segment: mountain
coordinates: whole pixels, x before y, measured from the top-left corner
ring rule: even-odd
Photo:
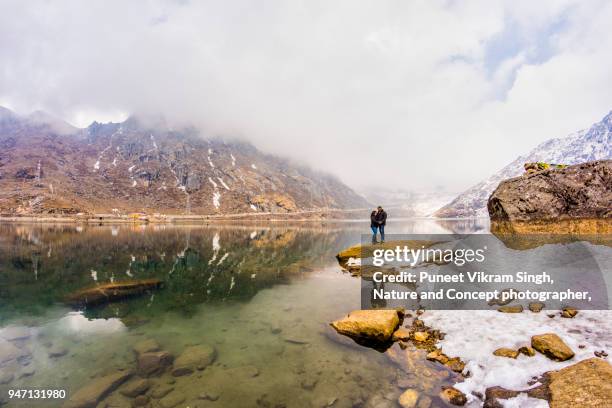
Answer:
[[[429,191],[414,191],[402,189],[386,188],[383,186],[375,186],[360,190],[361,194],[371,203],[377,205],[381,205],[395,217],[430,217],[436,210],[456,196],[456,193],[451,193],[441,188],[434,189]]]
[[[519,157],[511,163],[485,180],[462,193],[451,202],[437,211],[435,215],[439,217],[454,217],[487,216],[487,211],[486,207],[488,198],[501,181],[521,175],[524,171],[523,165],[528,162],[542,162],[571,165],[598,160],[612,159],[612,111],[600,121],[594,124],[587,130],[582,130],[563,138],[552,139],[542,143],[527,154]]]
[[[162,121],[131,117],[121,123],[93,123],[85,129],[78,129],[61,120],[41,112],[21,117],[5,108],[0,108],[0,211],[6,214],[41,213],[45,214],[157,212],[171,214],[225,214],[269,212],[284,213],[304,210],[362,208],[368,206],[367,201],[334,177],[294,164],[282,158],[262,153],[248,143],[203,138],[195,129],[172,130]]]

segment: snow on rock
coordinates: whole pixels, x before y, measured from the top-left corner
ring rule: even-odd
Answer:
[[[135,180],[133,180],[132,185],[132,187],[136,187],[137,185],[137,181]]]
[[[425,312],[421,317],[427,325],[446,333],[445,337],[438,345],[446,355],[460,357],[466,364],[464,373],[470,371],[470,376],[454,387],[467,394],[470,407],[480,406],[481,402],[472,395],[472,390],[484,394],[487,387],[498,386],[514,390],[523,390],[531,387],[526,383],[534,377],[538,377],[546,371],[557,370],[594,356],[594,351],[612,349],[612,311],[580,311],[575,318],[561,318],[557,311],[554,318],[547,317],[554,311],[535,313],[527,311],[516,314],[501,313],[495,310],[471,311],[461,311],[435,310]],[[501,347],[517,349],[522,346],[530,346],[531,336],[546,333],[556,333],[574,351],[575,357],[564,362],[553,361],[538,352],[533,358],[522,355],[515,359],[494,356],[493,351]],[[607,357],[607,361],[612,361],[612,357]],[[579,345],[585,346],[582,350]]]
[[[257,211],[257,207],[255,205],[251,204],[250,203],[250,207],[253,211]]]
[[[100,160],[97,160],[95,164],[94,165],[94,170],[99,170],[100,166]]]
[[[227,185],[223,180],[221,177],[217,177],[218,180],[225,189],[229,191],[230,189]]]
[[[129,173],[132,173],[134,169],[136,166],[137,165],[133,165],[129,167],[128,170]]]
[[[152,142],[153,148],[154,150],[158,150],[158,146],[153,135],[154,134],[150,134],[150,138]]]
[[[217,189],[218,186],[216,182],[214,180],[213,181],[211,177],[208,177],[208,181],[212,184],[215,189]]]
[[[234,154],[230,154],[230,155],[232,162],[232,167],[235,167],[236,163],[236,160],[234,156],[232,155]]]
[[[207,156],[208,162],[211,168],[215,168],[215,167],[211,160],[210,156]]]
[[[258,167],[254,164],[251,164],[251,168],[256,170],[257,168]]]
[[[213,194],[213,199],[212,197],[213,203],[213,204],[217,210],[220,206],[220,202],[221,194],[217,191],[216,190]]]

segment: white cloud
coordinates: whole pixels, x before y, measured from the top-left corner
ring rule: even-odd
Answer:
[[[88,2],[3,1],[0,6],[0,99],[19,111],[45,109],[81,125],[90,119],[124,118],[126,112],[161,112],[174,122],[196,122],[206,133],[245,137],[265,150],[286,155],[337,174],[352,185],[388,183],[411,189],[440,184],[458,190],[476,182],[544,139],[561,136],[590,124],[612,109],[612,39],[607,33],[612,10],[611,2],[439,1],[299,2],[295,1],[169,2],[152,0],[145,2],[100,1]]]

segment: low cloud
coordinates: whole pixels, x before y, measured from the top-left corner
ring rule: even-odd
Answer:
[[[162,113],[175,124],[196,124],[207,135],[246,138],[265,151],[281,154],[333,173],[352,186],[391,185],[407,189],[426,189],[439,186],[457,191],[474,184],[545,139],[562,136],[598,120],[612,108],[612,37],[608,34],[612,13],[612,2],[443,1],[301,2],[295,1],[173,2],[152,0],[144,2],[102,1],[3,1],[0,5],[0,103],[23,113],[41,108],[82,126],[93,120],[117,120],[132,112]]]

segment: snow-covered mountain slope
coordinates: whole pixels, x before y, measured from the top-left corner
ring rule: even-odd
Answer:
[[[305,210],[365,208],[367,201],[334,177],[290,162],[282,158],[263,153],[248,143],[203,137],[194,129],[171,130],[163,120],[143,120],[139,117],[132,117],[121,123],[93,123],[85,129],[78,129],[43,112],[21,117],[0,106],[0,212],[7,214],[44,213],[42,214],[157,212],[171,214],[291,213]]]
[[[502,180],[518,176],[524,172],[523,165],[528,162],[535,162],[539,161],[560,164],[577,164],[590,161],[605,159],[612,159],[612,111],[600,121],[594,124],[587,130],[582,130],[563,138],[552,139],[542,143],[526,155],[521,156],[492,176],[462,193],[451,202],[437,211],[435,215],[439,217],[454,217],[487,216],[486,206],[489,196]]]

